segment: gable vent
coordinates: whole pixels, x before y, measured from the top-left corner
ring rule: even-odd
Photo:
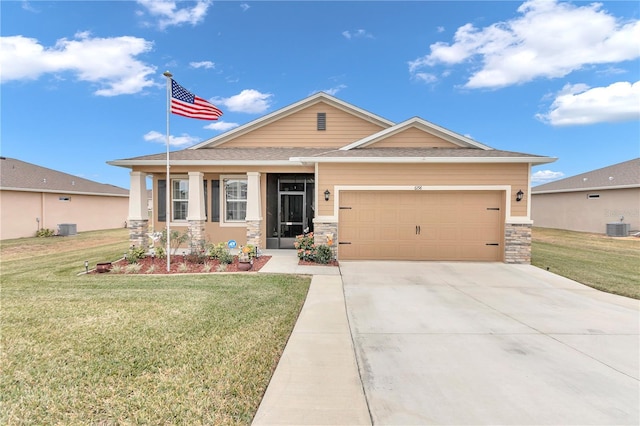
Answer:
[[[317,113],[317,130],[326,130],[326,113],[322,112],[323,113]]]

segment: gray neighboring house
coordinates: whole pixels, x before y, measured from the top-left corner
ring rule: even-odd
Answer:
[[[128,213],[129,190],[111,185],[100,183],[11,158],[0,157],[0,240],[34,236],[37,230],[45,228],[57,230],[59,225],[64,224],[66,229],[78,232],[125,227]]]
[[[631,160],[581,174],[538,186],[532,188],[532,209],[531,213],[535,226],[586,232],[605,233],[607,229],[607,224],[619,222],[630,224],[630,231],[640,230],[640,158]]]

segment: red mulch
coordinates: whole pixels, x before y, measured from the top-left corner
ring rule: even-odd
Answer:
[[[315,262],[311,261],[299,260],[299,265],[310,266],[339,266],[339,264],[337,260],[333,260],[326,264],[322,264]]]
[[[153,274],[170,274],[193,273],[206,273],[204,269],[205,265],[186,261],[181,255],[176,255],[171,257],[170,271],[167,271],[167,260],[163,259],[148,257],[138,260],[141,268],[137,274],[147,274],[151,265],[156,265]],[[255,272],[260,270],[269,260],[272,256],[261,256],[258,258],[254,259],[252,267],[248,272]],[[237,258],[234,258],[234,262],[226,265],[226,269],[222,272],[245,272],[239,271]],[[209,273],[214,273],[218,272],[219,261],[210,259],[206,262],[210,265]],[[112,263],[112,265],[117,265],[122,267],[122,274],[126,273],[125,269],[129,262],[122,259]],[[187,267],[186,271],[180,266],[184,263]],[[89,273],[97,273],[94,269]]]

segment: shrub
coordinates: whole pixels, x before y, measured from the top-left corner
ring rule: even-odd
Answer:
[[[229,264],[233,263],[234,258],[232,254],[228,251],[221,253],[218,257],[218,262],[219,260],[220,264]]]
[[[332,259],[333,257],[333,253],[330,247],[326,245],[321,245],[316,247],[315,260],[316,262],[321,264],[325,264],[329,263]]]
[[[211,244],[207,246],[207,255],[212,258],[220,260],[220,258],[224,256],[230,252],[225,242],[221,242],[216,244]]]
[[[314,261],[316,248],[314,242],[313,233],[308,233],[310,234],[296,236],[296,241],[294,242],[294,246],[297,250],[297,254],[300,259],[306,261]]]
[[[45,228],[41,228],[43,229],[39,229],[36,233],[36,237],[51,237],[55,236],[55,231],[51,229]]]
[[[181,273],[185,273],[189,271],[189,268],[187,264],[183,262],[179,264],[177,270]]]
[[[138,247],[132,246],[128,251],[126,254],[126,259],[129,264],[131,264],[138,263],[140,259],[142,259],[146,257],[146,250],[142,247]]]
[[[158,247],[154,247],[153,251],[156,257],[160,259],[166,259],[166,252],[165,248],[161,246],[156,246]]]

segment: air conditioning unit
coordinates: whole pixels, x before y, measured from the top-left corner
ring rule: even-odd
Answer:
[[[58,235],[63,236],[77,235],[77,228],[76,224],[59,224],[58,227]]]
[[[607,236],[616,237],[625,237],[629,235],[630,228],[630,224],[619,222],[614,223],[610,223],[606,224],[606,232]]]

